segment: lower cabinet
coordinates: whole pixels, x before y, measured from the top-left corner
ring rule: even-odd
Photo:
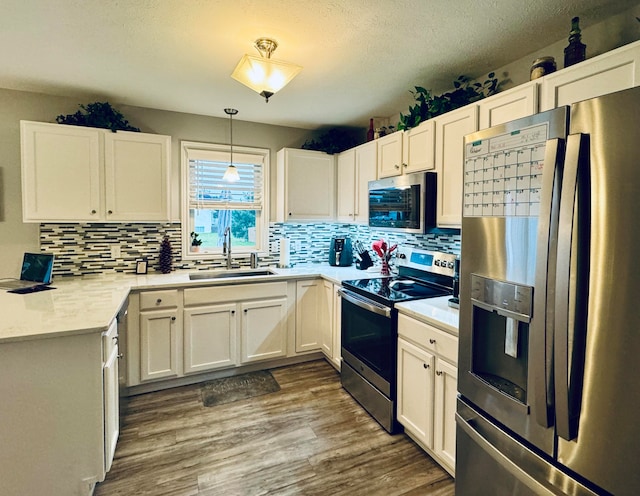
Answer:
[[[0,495],[67,495],[88,496],[92,494],[97,483],[104,480],[106,472],[110,469],[118,433],[118,348],[115,320],[106,332],[89,331],[83,334],[66,335],[21,341],[0,343],[0,440],[3,454],[0,465]]]
[[[170,290],[144,291],[130,296],[129,303],[130,322],[127,338],[128,359],[127,386],[131,387],[158,381],[174,379],[265,360],[287,357],[292,346],[288,346],[290,301],[287,282],[266,282],[253,284],[221,285]]]
[[[287,298],[282,298],[244,302],[240,304],[242,311],[241,337],[242,345],[241,363],[245,363],[283,357],[287,356],[287,327],[286,323],[287,305]]]
[[[234,366],[237,362],[236,328],[237,324],[237,305],[233,303],[212,305],[205,305],[192,308],[186,308],[183,312],[184,320],[183,324],[184,340],[184,374],[203,372],[224,367]]]
[[[455,417],[457,386],[457,337],[440,330],[430,325],[399,313],[398,320],[398,393],[397,414],[398,420],[405,428],[405,432],[429,453],[451,474],[455,476]]]
[[[321,335],[321,339],[322,351],[330,363],[339,371],[341,367],[341,303],[340,296],[338,292],[341,286],[326,280],[322,280],[321,305],[321,314],[320,321],[322,326]]]

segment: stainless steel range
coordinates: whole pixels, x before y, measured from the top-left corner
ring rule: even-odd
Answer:
[[[396,420],[397,310],[394,305],[399,302],[450,295],[452,292],[456,255],[429,251],[411,247],[399,247],[395,262],[398,267],[398,276],[343,281],[340,293],[342,302],[341,327],[343,361],[341,371],[341,381],[344,388],[391,434],[402,429]]]

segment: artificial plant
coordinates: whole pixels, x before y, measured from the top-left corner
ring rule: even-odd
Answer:
[[[115,109],[107,102],[96,102],[78,106],[82,109],[73,114],[63,115],[56,116],[56,123],[63,124],[109,129],[114,132],[118,130],[132,131],[139,132],[141,129],[131,126],[129,123],[119,111]]]
[[[415,105],[410,106],[408,114],[401,114],[397,129],[404,130],[412,128],[424,121],[494,94],[497,90],[499,82],[492,71],[483,83],[474,82],[467,76],[461,75],[453,82],[454,90],[438,96],[432,95],[431,91],[417,85],[414,91],[410,91],[416,101]]]

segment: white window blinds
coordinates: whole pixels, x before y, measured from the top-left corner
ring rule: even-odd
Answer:
[[[230,160],[230,153],[206,150],[189,150],[188,154],[189,174],[189,209],[211,209],[254,210],[261,211],[263,207],[263,160],[262,156],[233,152],[233,163],[237,170],[240,177],[239,181],[233,183],[227,182],[222,179]]]

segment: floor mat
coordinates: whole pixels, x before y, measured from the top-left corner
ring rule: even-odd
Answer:
[[[209,407],[275,392],[280,390],[280,386],[269,371],[258,371],[237,376],[227,377],[205,382],[202,386],[201,390],[203,405]]]

